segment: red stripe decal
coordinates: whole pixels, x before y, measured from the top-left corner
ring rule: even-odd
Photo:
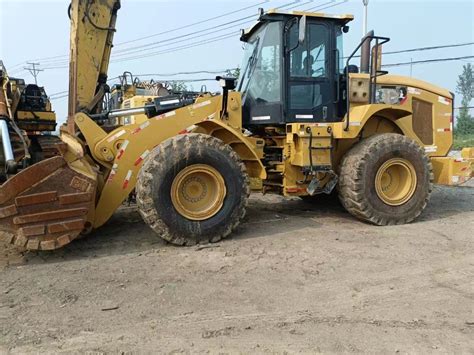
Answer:
[[[116,172],[115,171],[111,171],[110,175],[109,173],[108,181],[112,181],[114,177],[116,174]]]
[[[123,189],[127,189],[128,185],[133,173],[132,170],[129,170],[125,178],[123,185]]]
[[[118,154],[116,159],[119,160],[120,160],[124,153],[124,150],[122,149],[121,148]]]
[[[123,189],[126,189],[128,186],[129,181],[127,180],[125,180],[123,184]]]

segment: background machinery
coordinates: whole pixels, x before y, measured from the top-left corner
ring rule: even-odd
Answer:
[[[2,133],[2,149],[0,149],[0,181],[5,181],[8,176],[12,175],[34,163],[59,154],[57,148],[61,141],[58,137],[50,134],[56,130],[56,116],[44,88],[34,84],[26,84],[23,79],[10,77],[3,63],[0,60],[0,122]]]
[[[165,84],[153,80],[147,81],[141,81],[138,77],[134,77],[131,72],[124,72],[119,78],[120,83],[112,86],[111,91],[105,106],[108,111],[120,109],[140,108],[153,102],[154,98],[170,95],[169,87]],[[142,114],[138,115],[132,115],[119,117],[114,120],[113,125],[123,125],[141,123],[148,119],[146,115]]]
[[[144,107],[100,112],[106,90],[107,72],[119,0],[73,0],[71,7],[71,38],[69,112],[67,126],[61,128],[62,147],[59,155],[33,165],[12,177],[0,187],[0,221],[11,242],[31,250],[52,250],[66,245],[81,234],[102,226],[129,195],[135,191],[139,211],[146,223],[165,240],[178,245],[190,245],[201,242],[215,242],[229,235],[243,219],[250,191],[279,193],[285,196],[311,196],[336,192],[345,208],[357,218],[378,225],[410,223],[421,214],[428,202],[433,183],[456,184],[472,176],[473,149],[465,149],[459,159],[446,157],[452,144],[453,95],[446,90],[418,80],[390,75],[380,70],[381,45],[389,40],[369,33],[348,59],[343,59],[342,39],[352,15],[334,16],[318,13],[270,11],[261,15],[255,26],[241,34],[246,47],[240,80],[237,87],[234,78],[218,78],[223,90],[221,95],[201,94],[197,98],[172,94],[156,98]],[[105,130],[99,123],[133,114],[146,114],[146,120]],[[362,55],[360,68],[349,64],[359,48]]]

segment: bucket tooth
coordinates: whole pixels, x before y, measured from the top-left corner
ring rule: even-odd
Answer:
[[[40,162],[22,171],[0,186],[0,230],[4,232],[6,240],[20,247],[30,250],[52,250],[60,248],[68,244],[79,236],[86,226],[89,213],[95,206],[96,179],[72,169],[60,155]]]

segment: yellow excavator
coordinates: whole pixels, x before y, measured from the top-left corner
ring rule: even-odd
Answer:
[[[0,182],[4,182],[7,178],[30,165],[58,154],[57,145],[61,143],[60,138],[52,134],[56,129],[56,115],[52,108],[51,102],[44,88],[35,84],[27,84],[24,79],[10,76],[2,61],[0,59],[0,120],[2,148],[0,150]]]
[[[240,80],[226,77],[216,77],[222,87],[222,95],[201,94],[197,99],[167,94],[142,107],[102,112],[102,101],[107,89],[107,72],[120,2],[116,0],[73,0],[70,8],[71,26],[69,113],[67,124],[61,130],[60,155],[37,163],[13,176],[0,187],[0,223],[10,241],[20,247],[32,250],[53,250],[64,246],[82,234],[104,225],[127,197],[135,191],[138,208],[144,221],[162,238],[178,246],[217,241],[230,235],[243,219],[250,191],[301,197],[337,193],[344,207],[357,218],[376,225],[404,224],[415,220],[427,205],[434,183],[451,185],[460,183],[472,177],[473,149],[464,149],[460,158],[448,158],[453,136],[453,93],[422,81],[389,74],[381,70],[382,47],[389,39],[368,33],[350,55],[344,57],[342,43],[352,16],[277,10],[261,11],[257,23],[241,35],[245,50]],[[101,122],[135,114],[147,114],[148,120],[105,130]],[[359,49],[361,53],[360,68],[350,63]]]
[[[108,110],[116,110],[121,108],[128,109],[142,107],[153,102],[154,98],[169,95],[171,91],[169,87],[166,83],[156,82],[153,79],[149,81],[141,81],[138,77],[134,77],[132,73],[127,71],[118,77],[119,83],[112,86],[111,91],[105,106],[106,106]],[[144,114],[143,114],[118,117],[116,118],[110,124],[115,126],[142,123],[149,118]]]

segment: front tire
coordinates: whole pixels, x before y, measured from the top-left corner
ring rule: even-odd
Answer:
[[[365,139],[354,146],[343,158],[340,169],[339,192],[340,201],[349,213],[362,220],[377,225],[392,225],[405,224],[413,221],[423,212],[429,200],[432,189],[433,174],[431,162],[422,149],[413,139],[397,134],[380,134]]]
[[[194,245],[198,243],[216,242],[228,236],[237,227],[244,216],[250,190],[248,177],[245,166],[232,148],[216,138],[202,134],[188,134],[173,137],[158,145],[147,158],[139,174],[136,188],[138,208],[145,222],[162,238],[171,243],[178,245]]]

